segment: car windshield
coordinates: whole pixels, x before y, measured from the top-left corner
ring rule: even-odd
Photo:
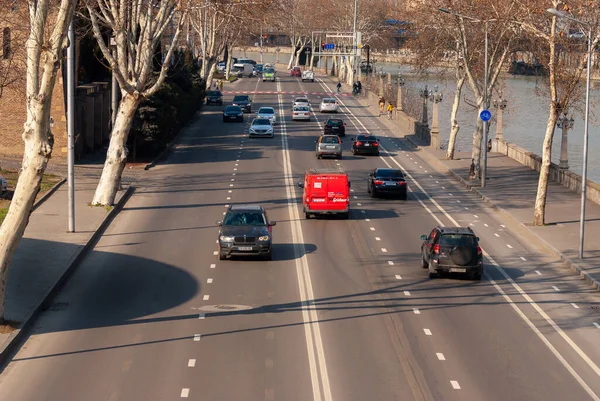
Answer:
[[[329,120],[327,124],[330,126],[335,127],[339,127],[343,125],[343,122],[340,120]]]
[[[261,114],[274,114],[274,109],[272,108],[260,108],[258,113]]]
[[[268,74],[269,73],[274,73],[274,69],[269,67],[267,67],[263,69],[263,72]]]
[[[269,120],[268,119],[264,119],[260,118],[261,119],[255,119],[252,124],[253,125],[269,125],[271,124]]]
[[[225,108],[225,112],[241,112],[241,108],[240,108],[236,106],[228,106]]]
[[[334,103],[336,102],[335,99],[323,99],[323,103]]]
[[[443,234],[439,240],[439,244],[443,246],[476,246],[476,240],[473,235],[461,234]]]
[[[335,136],[323,136],[321,142],[324,143],[331,144],[335,144],[339,143],[338,140],[339,139]]]
[[[221,93],[218,91],[208,91],[207,94],[207,96],[219,96]]]
[[[402,171],[398,170],[378,170],[376,173],[376,177],[381,178],[404,178]]]
[[[298,106],[300,107],[296,107],[295,106],[294,111],[301,111],[305,112],[309,111],[308,107],[306,106]]]
[[[247,96],[235,96],[233,100],[233,102],[240,102],[249,101],[249,97]]]
[[[266,226],[266,221],[265,216],[261,212],[249,211],[240,211],[238,212],[231,212],[227,214],[223,223],[224,226],[242,226],[246,225],[255,226]]]

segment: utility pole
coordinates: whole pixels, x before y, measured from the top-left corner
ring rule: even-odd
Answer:
[[[357,46],[358,42],[357,31],[357,14],[358,0],[354,0],[354,6],[353,27],[353,41],[354,53],[357,53]],[[357,70],[357,69],[356,63],[357,59],[356,55],[353,59],[353,70]],[[354,82],[354,77],[352,74],[353,80]]]
[[[67,52],[67,127],[68,141],[67,148],[68,170],[67,174],[68,188],[68,233],[75,233],[74,175],[74,140],[75,118],[75,45],[74,22],[72,21],[68,29],[69,46]]]

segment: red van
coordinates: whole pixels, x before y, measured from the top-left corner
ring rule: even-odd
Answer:
[[[312,169],[305,172],[304,182],[299,182],[298,186],[304,189],[303,198],[303,208],[307,219],[314,215],[321,214],[335,214],[345,219],[349,218],[350,196],[350,184],[347,173],[337,170],[318,170]]]

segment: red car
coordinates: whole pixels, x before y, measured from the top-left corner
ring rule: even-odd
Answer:
[[[290,75],[296,77],[301,77],[302,75],[301,68],[299,67],[293,67],[290,71]]]
[[[348,219],[350,206],[350,184],[348,176],[345,172],[337,170],[315,170],[311,169],[305,173],[304,182],[299,182],[298,186],[304,189],[303,198],[303,208],[307,219],[316,215],[337,215],[344,219]]]

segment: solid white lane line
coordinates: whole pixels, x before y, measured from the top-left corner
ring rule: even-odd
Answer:
[[[410,291],[404,291],[404,295],[408,296],[412,295],[410,293]]]
[[[576,304],[575,303],[571,303],[571,304],[575,309],[579,309],[579,306]]]
[[[493,234],[497,237],[500,237],[500,235],[496,233]]]
[[[506,246],[510,249],[514,248],[509,244],[506,244]]]
[[[196,359],[189,359],[188,361],[188,365],[186,366],[191,367],[195,367],[196,361]]]
[[[189,396],[190,391],[189,388],[183,388],[181,391],[180,397],[183,398],[188,398]]]
[[[401,275],[395,275],[395,277],[397,280],[401,280],[402,279]]]
[[[598,329],[600,329],[600,324],[599,324],[595,322],[592,324]]]
[[[413,310],[414,314],[418,314],[417,315],[421,314],[420,310],[417,308],[413,308]]]
[[[389,264],[387,265],[394,265],[394,263],[395,262],[391,261],[386,262]]]
[[[203,298],[204,301],[209,300],[210,296],[211,295],[204,295]]]
[[[206,314],[202,313],[198,315],[198,319],[200,320],[204,320],[205,319],[205,315]]]
[[[444,353],[436,353],[436,355],[438,359],[438,360],[443,361],[445,361],[446,360],[444,355],[442,354]]]
[[[376,242],[377,241],[381,241],[381,238],[379,237],[375,237]]]
[[[201,337],[201,334],[195,334],[194,337],[193,341],[197,342],[200,341]]]
[[[306,342],[313,395],[312,401],[331,401],[332,397],[319,323],[319,317],[312,306],[315,300],[307,257],[298,207],[296,203],[296,193],[292,170],[286,125],[285,119],[282,119],[281,129],[281,137],[284,179],[285,183],[289,216],[291,221],[292,239],[294,246],[295,262],[303,317]],[[279,93],[278,98],[280,115],[284,117],[285,111],[283,104],[283,97]],[[277,90],[281,93],[281,82],[277,78]]]
[[[212,278],[208,278],[207,281],[208,285],[209,284],[213,283],[213,279]]]
[[[450,381],[453,388],[454,389],[456,390],[461,389],[460,385],[459,385],[458,381],[452,380]]]
[[[540,276],[543,274],[538,270],[535,270],[535,273]]]
[[[554,286],[551,287],[556,291],[560,291],[560,289],[558,287]]]
[[[385,248],[381,248],[381,250],[383,253],[387,253],[387,249]]]
[[[216,268],[216,264],[211,264],[210,267],[212,269]]]
[[[423,329],[425,334],[425,335],[430,336],[432,335],[432,333],[430,329],[425,328]]]

